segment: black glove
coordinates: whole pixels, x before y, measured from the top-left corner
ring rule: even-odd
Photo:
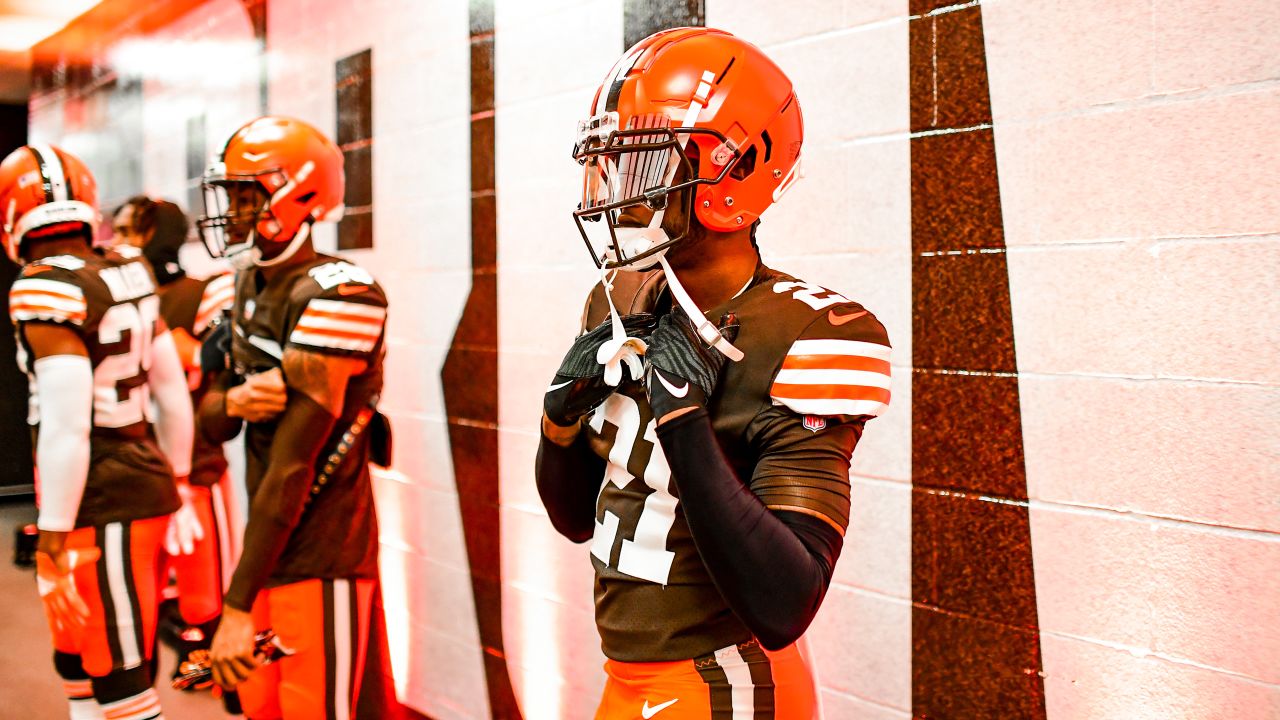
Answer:
[[[578,337],[570,348],[544,397],[544,411],[548,419],[557,426],[569,426],[603,402],[616,388],[607,384],[603,378],[605,368],[597,359],[597,352],[602,345],[612,339],[611,321],[607,320],[594,329]],[[656,318],[650,313],[639,313],[620,317],[628,337],[644,338],[652,332],[656,324]],[[623,381],[640,379],[625,375]]]
[[[225,316],[220,323],[214,326],[201,345],[200,354],[202,372],[208,374],[216,374],[230,367],[231,323]]]
[[[646,356],[646,389],[653,417],[660,420],[669,413],[682,408],[705,406],[715,388],[719,374],[727,359],[720,351],[704,343],[683,311],[677,308],[659,320],[657,328],[649,338]],[[735,314],[727,313],[721,319],[719,324],[720,334],[731,342],[736,339],[739,328]]]

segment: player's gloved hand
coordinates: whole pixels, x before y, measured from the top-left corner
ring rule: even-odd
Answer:
[[[216,373],[230,367],[229,361],[231,342],[231,324],[225,317],[222,322],[213,327],[208,333],[205,339],[201,344],[199,354],[200,366],[205,373]]]
[[[41,550],[36,553],[38,591],[48,614],[56,628],[77,634],[82,631],[89,615],[88,608],[75,586],[74,571],[79,567],[95,563],[100,556],[100,550],[95,547],[74,549],[59,549],[52,553]]]
[[[198,505],[202,502],[207,502],[208,489],[191,486],[185,477],[177,479],[177,489],[182,502],[181,506],[171,515],[165,538],[165,550],[172,556],[193,554],[196,542],[205,538],[205,530],[199,518]]]
[[[607,320],[594,329],[578,337],[571,346],[544,397],[544,413],[552,423],[559,426],[571,426],[606,399],[616,388],[605,379],[606,368],[599,358],[600,349],[614,339],[611,322]],[[637,313],[620,317],[628,338],[643,338],[649,335],[657,323],[655,317],[648,313]],[[639,368],[623,362],[624,374],[635,380],[639,379]]]
[[[661,319],[650,337],[646,361],[645,387],[653,416],[661,422],[674,412],[685,409],[705,406],[715,388],[719,374],[727,359],[721,352],[703,342],[698,336],[690,320],[681,309],[675,308]],[[739,328],[735,314],[730,313],[722,317],[719,326],[721,335],[732,342],[736,339]]]

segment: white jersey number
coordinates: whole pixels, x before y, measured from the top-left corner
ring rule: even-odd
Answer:
[[[639,409],[635,399],[615,392],[593,416],[591,423],[596,432],[600,432],[605,421],[617,427],[616,439],[610,451],[602,492],[606,491],[610,482],[620,490],[637,479],[626,470],[636,443],[648,443],[652,449],[641,480],[653,491],[646,496],[631,539],[622,539],[616,570],[627,575],[663,585],[668,583],[675,553],[667,549],[667,538],[674,524],[677,501],[669,492],[671,474],[657,439],[654,420],[650,420],[642,430]],[[597,522],[590,552],[607,566],[616,542],[621,519],[609,510],[605,510],[602,522]]]
[[[803,302],[815,310],[820,310],[836,305],[850,302],[846,297],[815,284],[806,282],[787,282],[777,282],[773,287],[773,292],[779,294],[791,292],[793,299]]]
[[[104,345],[119,343],[123,345],[121,350],[104,358],[94,371],[94,422],[96,426],[114,428],[123,427],[150,419],[150,401],[146,375],[150,367],[152,343],[159,316],[159,297],[151,295],[135,303],[124,303],[112,306],[104,315],[99,326],[99,342]]]

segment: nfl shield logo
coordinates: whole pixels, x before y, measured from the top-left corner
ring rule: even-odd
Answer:
[[[814,433],[825,428],[827,424],[825,418],[812,415],[805,415],[802,419],[802,423],[804,428]]]

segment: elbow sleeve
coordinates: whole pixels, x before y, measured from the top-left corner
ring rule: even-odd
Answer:
[[[229,371],[222,371],[201,398],[198,410],[198,430],[206,441],[213,445],[220,445],[233,439],[239,434],[243,424],[240,419],[227,416],[225,409],[226,390],[234,384],[235,376]]]
[[[50,531],[69,531],[73,529],[86,483],[90,456],[89,437],[91,426],[93,395],[93,372],[89,358],[78,355],[56,355],[35,360],[34,366],[40,415],[40,427],[36,450],[36,460],[40,475],[40,510],[37,524],[39,529]]]
[[[167,332],[154,339],[151,365],[148,371],[148,379],[151,391],[158,413],[156,425],[157,438],[171,465],[176,476],[190,475],[194,427],[193,411],[185,373],[172,334]]]
[[[584,436],[580,436],[569,447],[561,447],[542,437],[540,441],[536,463],[535,475],[538,492],[554,528],[562,535],[578,544],[590,540],[594,533],[597,494],[605,469],[605,462],[590,450]]]
[[[815,616],[828,587],[841,542],[840,534],[823,520],[799,513],[776,513],[768,509],[736,475],[723,456],[706,412],[700,409],[656,428],[684,509],[685,517],[704,565],[729,606],[767,649],[774,650],[787,646],[801,636]]]

